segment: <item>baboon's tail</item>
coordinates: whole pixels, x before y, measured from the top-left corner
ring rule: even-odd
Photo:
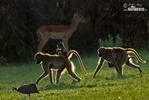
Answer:
[[[145,63],[147,62],[143,60],[142,60],[138,53],[133,49],[131,48],[127,48],[126,51],[132,51],[127,53],[134,53],[136,55],[140,62]]]
[[[83,63],[79,54],[76,50],[70,50],[67,54],[69,60],[71,57],[73,53],[76,57],[77,56],[79,62],[83,71],[86,73],[88,72],[86,70]]]

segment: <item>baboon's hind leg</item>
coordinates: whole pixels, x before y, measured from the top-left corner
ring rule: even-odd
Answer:
[[[66,68],[69,74],[75,79],[79,82],[79,81],[82,79],[78,77],[73,70],[73,67],[71,63],[69,62],[71,61],[67,62],[67,64]]]
[[[142,72],[141,68],[136,65],[132,63],[128,60],[126,64],[127,65],[130,67],[135,68],[137,68],[141,74]]]

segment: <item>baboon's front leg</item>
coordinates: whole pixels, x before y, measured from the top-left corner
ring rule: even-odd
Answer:
[[[46,76],[47,76],[48,72],[44,72],[37,80],[35,84],[38,84],[40,80]]]
[[[97,73],[100,69],[104,62],[104,59],[101,57],[100,56],[98,63],[96,70],[93,76],[94,79]]]

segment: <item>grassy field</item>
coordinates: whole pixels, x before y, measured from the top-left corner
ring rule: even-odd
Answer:
[[[95,79],[92,78],[94,72],[96,67],[97,62],[97,58],[96,53],[92,53],[92,55],[82,55],[83,61],[88,72],[87,76],[82,72],[78,62],[74,56],[73,60],[76,66],[76,72],[82,79],[79,83],[74,81],[73,80],[70,76],[66,73],[62,76],[59,84],[58,85],[52,84],[49,83],[49,81],[48,77],[44,79],[38,84],[38,88],[40,92],[39,94],[32,94],[31,97],[26,96],[28,95],[21,94],[15,91],[12,91],[12,87],[19,87],[20,85],[35,82],[37,78],[42,72],[42,70],[40,66],[33,63],[33,62],[29,64],[13,64],[5,66],[0,66],[0,100],[148,100],[149,98],[149,53],[146,51],[140,51],[139,53],[141,57],[147,61],[147,64],[143,64],[139,63],[140,64],[143,71],[143,75],[140,75],[138,70],[130,68],[126,66],[124,69],[122,77],[117,77],[117,74],[114,68],[109,68],[107,67],[107,63],[105,63],[103,67],[97,75]]]

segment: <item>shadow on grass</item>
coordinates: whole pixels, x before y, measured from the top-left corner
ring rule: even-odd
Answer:
[[[78,85],[78,82],[74,81],[70,84],[61,83],[57,84],[52,84],[45,86],[47,87],[40,88],[40,91],[51,90],[61,90],[68,89],[72,89],[76,88],[74,89],[79,88],[85,88],[85,87],[89,88],[96,87],[95,83],[94,85],[92,85],[88,84],[90,85],[85,85],[81,84],[83,85]]]
[[[128,75],[130,76],[126,75],[121,75],[123,76],[119,75],[112,74],[112,76],[110,77],[106,77],[105,80],[110,80],[123,79],[134,77],[137,75]]]
[[[59,90],[70,89],[85,88],[91,88],[99,86],[112,86],[119,85],[123,85],[123,83],[117,83],[117,81],[108,83],[104,83],[94,84],[89,84],[83,83],[79,84],[81,83],[74,81],[72,83],[68,84],[64,83],[54,84],[49,84],[45,87],[43,87],[39,89],[40,91],[53,90]],[[137,76],[136,75],[132,75],[126,76],[127,75],[120,76],[116,76],[118,75],[114,74],[110,77],[106,77],[105,80],[113,80],[122,79],[133,78],[137,78]],[[140,76],[141,78],[141,75]]]

